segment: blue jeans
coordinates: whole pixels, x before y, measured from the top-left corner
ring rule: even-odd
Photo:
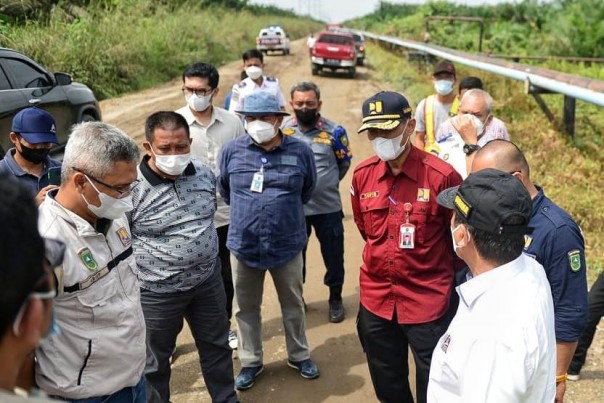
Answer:
[[[183,318],[187,321],[196,344],[203,377],[212,401],[216,403],[234,403],[237,399],[234,387],[232,351],[228,345],[228,336],[229,326],[225,306],[225,294],[220,271],[220,262],[217,260],[214,272],[210,277],[192,289],[173,293],[158,293],[141,289],[141,301],[147,329],[147,357],[145,371],[146,380],[158,393],[163,402],[170,402],[170,383],[171,370],[169,360],[175,347],[177,336],[183,325]]]
[[[144,377],[142,377],[137,384],[131,387],[124,388],[110,395],[86,398],[83,399],[67,400],[73,403],[146,403],[145,382]]]

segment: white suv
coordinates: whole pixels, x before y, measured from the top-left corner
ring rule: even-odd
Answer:
[[[278,51],[287,56],[290,52],[290,41],[282,27],[275,25],[270,25],[261,29],[257,38],[256,39],[256,49],[266,54],[270,51]]]

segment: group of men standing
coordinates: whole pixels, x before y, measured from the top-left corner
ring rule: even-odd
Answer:
[[[326,269],[324,284],[329,288],[328,321],[343,322],[344,243],[339,183],[350,167],[352,156],[346,129],[321,115],[321,94],[318,85],[305,81],[292,86],[290,105],[295,115],[286,118],[283,95],[272,93],[278,81],[262,74],[262,55],[249,50],[243,56],[247,78],[233,87],[232,113],[213,105],[220,77],[213,66],[198,62],[184,69],[182,90],[187,105],[177,111],[159,111],[146,118],[142,161],[136,143],[119,129],[104,123],[87,123],[75,126],[65,149],[60,184],[50,184],[48,171],[61,163],[48,158],[48,150],[55,141],[52,116],[34,107],[16,115],[11,136],[15,146],[0,164],[0,169],[12,173],[28,186],[39,207],[39,234],[66,244],[62,261],[46,258],[53,271],[51,291],[56,294],[49,333],[36,348],[35,383],[49,395],[73,402],[119,402],[170,401],[170,361],[184,318],[192,331],[207,389],[213,402],[237,402],[236,390],[250,389],[263,370],[261,303],[266,272],[270,274],[277,292],[284,326],[288,364],[308,380],[320,377],[306,338],[303,286],[306,272],[306,245],[314,227]],[[378,400],[385,402],[413,402],[408,379],[408,349],[412,352],[417,370],[416,401],[559,401],[563,400],[565,375],[587,316],[584,240],[576,223],[531,182],[528,163],[520,150],[505,138],[491,112],[492,98],[481,89],[470,89],[460,101],[452,91],[456,78],[452,63],[438,63],[433,76],[437,95],[422,102],[414,115],[407,98],[396,92],[379,92],[363,102],[361,133],[366,132],[376,155],[356,165],[350,191],[354,220],[365,242],[359,282],[360,300],[357,328]],[[453,138],[462,145],[463,165],[452,166],[437,145]],[[233,377],[232,350],[235,345],[243,368]],[[459,109],[442,131],[435,117],[448,115],[453,108]],[[21,320],[3,334],[27,331]],[[236,318],[237,336],[230,328],[231,314]]]

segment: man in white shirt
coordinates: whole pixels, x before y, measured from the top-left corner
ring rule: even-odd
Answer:
[[[454,210],[452,234],[454,251],[468,264],[472,278],[457,288],[460,298],[458,310],[448,329],[438,342],[433,354],[428,389],[428,402],[532,402],[553,402],[556,390],[556,352],[553,304],[550,287],[542,266],[533,259],[523,254],[524,236],[532,231],[528,224],[532,209],[531,197],[521,182],[509,173],[489,168],[473,173],[458,187],[447,189],[438,195],[439,204]]]
[[[245,97],[256,91],[263,91],[268,92],[277,98],[279,105],[281,111],[285,111],[285,107],[286,101],[277,78],[263,75],[263,69],[264,65],[262,52],[255,49],[251,49],[242,54],[243,64],[243,68],[248,77],[233,86],[231,100],[229,106],[229,111],[233,112],[243,110]]]
[[[492,115],[492,107],[493,99],[487,92],[481,89],[471,89],[466,91],[460,102],[458,114],[441,124],[436,135],[436,142],[430,150],[440,158],[452,165],[463,178],[467,177],[474,152],[491,140],[498,139],[510,140],[510,138],[504,123]]]
[[[222,108],[213,105],[213,100],[219,92],[219,74],[216,68],[209,64],[199,62],[188,66],[182,74],[183,84],[182,89],[187,105],[175,111],[183,116],[188,123],[191,139],[191,153],[192,157],[210,166],[216,176],[219,175],[217,164],[218,158],[224,144],[237,137],[245,134],[245,130],[241,121],[238,116]],[[218,234],[219,254],[221,266],[221,273],[226,295],[226,308],[229,321],[232,315],[232,303],[234,294],[230,261],[230,253],[226,245],[229,223],[229,207],[217,192],[217,209],[213,219]],[[237,337],[235,332],[231,331],[229,335],[229,344],[234,350],[237,346]]]
[[[58,190],[51,190],[39,208],[39,229],[42,236],[63,241],[66,246],[63,264],[54,270],[57,280],[57,296],[54,300],[56,319],[61,331],[53,337],[42,342],[36,349],[36,383],[51,396],[70,401],[78,400],[132,403],[147,402],[143,372],[146,358],[145,339],[145,326],[136,274],[138,270],[132,248],[132,237],[125,213],[132,210],[131,186],[137,176],[136,166],[139,160],[140,152],[135,142],[118,128],[101,122],[87,122],[74,127],[65,148],[61,184]]]

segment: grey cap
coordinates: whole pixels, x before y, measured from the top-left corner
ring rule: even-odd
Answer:
[[[281,110],[277,99],[275,96],[265,91],[255,91],[243,99],[243,109],[234,112],[247,116],[278,115],[288,115],[290,114]]]

